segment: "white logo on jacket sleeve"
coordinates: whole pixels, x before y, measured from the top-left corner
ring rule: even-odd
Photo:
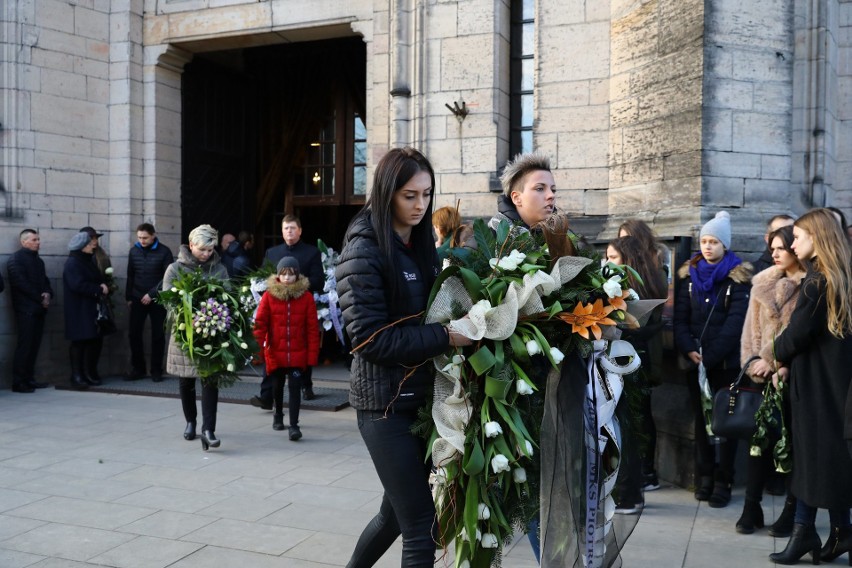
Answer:
[[[417,275],[416,273],[411,273],[404,271],[403,270],[403,275],[406,281],[416,281],[418,280]]]

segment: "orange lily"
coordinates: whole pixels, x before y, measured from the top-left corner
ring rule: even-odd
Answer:
[[[610,305],[617,309],[622,310],[626,312],[627,308],[626,300],[630,294],[630,289],[625,289],[620,297],[608,298]]]
[[[604,306],[603,301],[599,298],[592,304],[583,305],[581,302],[577,304],[572,312],[562,312],[556,315],[557,318],[572,325],[572,333],[576,333],[586,339],[590,339],[589,330],[596,339],[601,339],[602,332],[599,325],[616,325],[617,322],[607,317],[615,308],[613,305]]]

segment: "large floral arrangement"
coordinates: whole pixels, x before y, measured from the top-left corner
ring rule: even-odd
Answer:
[[[434,489],[441,545],[455,544],[455,567],[487,567],[498,561],[501,545],[511,539],[514,530],[524,530],[539,508],[537,447],[547,369],[556,368],[568,352],[608,361],[605,380],[589,380],[592,398],[597,394],[603,406],[597,410],[600,428],[594,439],[612,438],[608,443],[618,447],[618,428],[611,425],[612,413],[624,386],[619,374],[635,371],[640,361],[628,343],[620,342],[619,354],[608,354],[612,348],[601,338],[618,324],[638,326],[638,321],[626,310],[635,293],[627,287],[631,278],[639,278],[628,266],[602,265],[595,252],[576,252],[565,225],[547,228],[541,236],[502,222],[493,233],[481,220],[474,223],[475,248],[451,249],[449,266],[439,275],[430,299],[426,322],[449,322],[449,328],[475,340],[472,346],[439,356],[435,361],[437,373],[434,397],[420,430],[428,430],[432,460],[436,469]],[[604,490],[611,492],[618,460],[601,462],[610,483]],[[623,355],[628,362],[623,368],[615,362],[616,355]],[[604,445],[593,449],[600,457]]]
[[[252,355],[258,348],[251,331],[250,311],[245,310],[238,294],[233,293],[224,281],[206,276],[201,270],[181,272],[172,283],[172,287],[160,293],[158,301],[164,305],[169,313],[174,338],[181,350],[186,353],[196,367],[203,382],[221,387],[231,386],[238,378],[237,373],[249,363]]]
[[[324,276],[324,284],[323,293],[314,293],[314,298],[316,305],[318,318],[324,331],[328,331],[333,328],[340,344],[344,344],[342,317],[337,290],[335,271],[338,255],[333,248],[327,246],[320,238],[317,245],[321,253],[321,258]]]

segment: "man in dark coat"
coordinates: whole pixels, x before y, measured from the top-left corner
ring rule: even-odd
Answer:
[[[252,265],[249,251],[253,248],[254,242],[254,237],[249,231],[240,231],[237,239],[231,242],[227,249],[222,252],[220,261],[225,267],[230,277],[241,277],[250,273],[252,269]]]
[[[143,332],[146,318],[150,317],[151,327],[151,375],[154,382],[162,382],[163,368],[163,358],[165,351],[165,328],[166,312],[165,307],[155,301],[158,296],[165,271],[174,260],[172,251],[158,240],[154,226],[149,223],[141,223],[136,230],[137,243],[129,250],[125,299],[129,308],[129,337],[131,352],[131,370],[126,379],[133,380],[142,378],[145,374],[146,368],[144,355]]]
[[[45,318],[53,293],[50,283],[46,275],[44,261],[39,257],[40,237],[36,230],[28,228],[20,232],[21,248],[12,255],[7,263],[12,300],[18,331],[17,345],[14,356],[12,391],[31,394],[36,388],[45,388],[48,384],[34,381],[34,369],[43,333]]]
[[[301,241],[302,228],[300,219],[294,215],[286,215],[282,221],[282,235],[285,242],[266,251],[264,264],[270,263],[273,267],[277,266],[279,261],[286,256],[291,256],[296,258],[299,264],[300,273],[309,279],[311,293],[322,293],[325,282],[322,265],[321,254],[318,248]],[[271,409],[272,401],[271,380],[265,375],[261,384],[261,391],[259,396],[252,397],[251,404],[265,409]],[[312,367],[308,367],[303,377],[303,390],[305,400],[311,400],[315,398],[312,386]]]

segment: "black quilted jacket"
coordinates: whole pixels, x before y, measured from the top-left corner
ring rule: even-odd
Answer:
[[[354,350],[379,330],[391,323],[424,310],[435,274],[422,275],[412,255],[400,239],[396,240],[397,267],[401,274],[390,274],[385,258],[379,249],[369,215],[357,219],[348,230],[336,270],[337,287],[346,330]],[[433,384],[434,368],[430,359],[449,348],[448,334],[440,324],[421,325],[422,317],[414,317],[383,330],[355,352],[351,368],[350,403],[354,409],[402,412],[413,412],[425,402]],[[402,299],[396,302],[390,301],[389,280],[400,276],[405,283],[400,295]],[[407,378],[403,378],[415,366],[414,372]]]

